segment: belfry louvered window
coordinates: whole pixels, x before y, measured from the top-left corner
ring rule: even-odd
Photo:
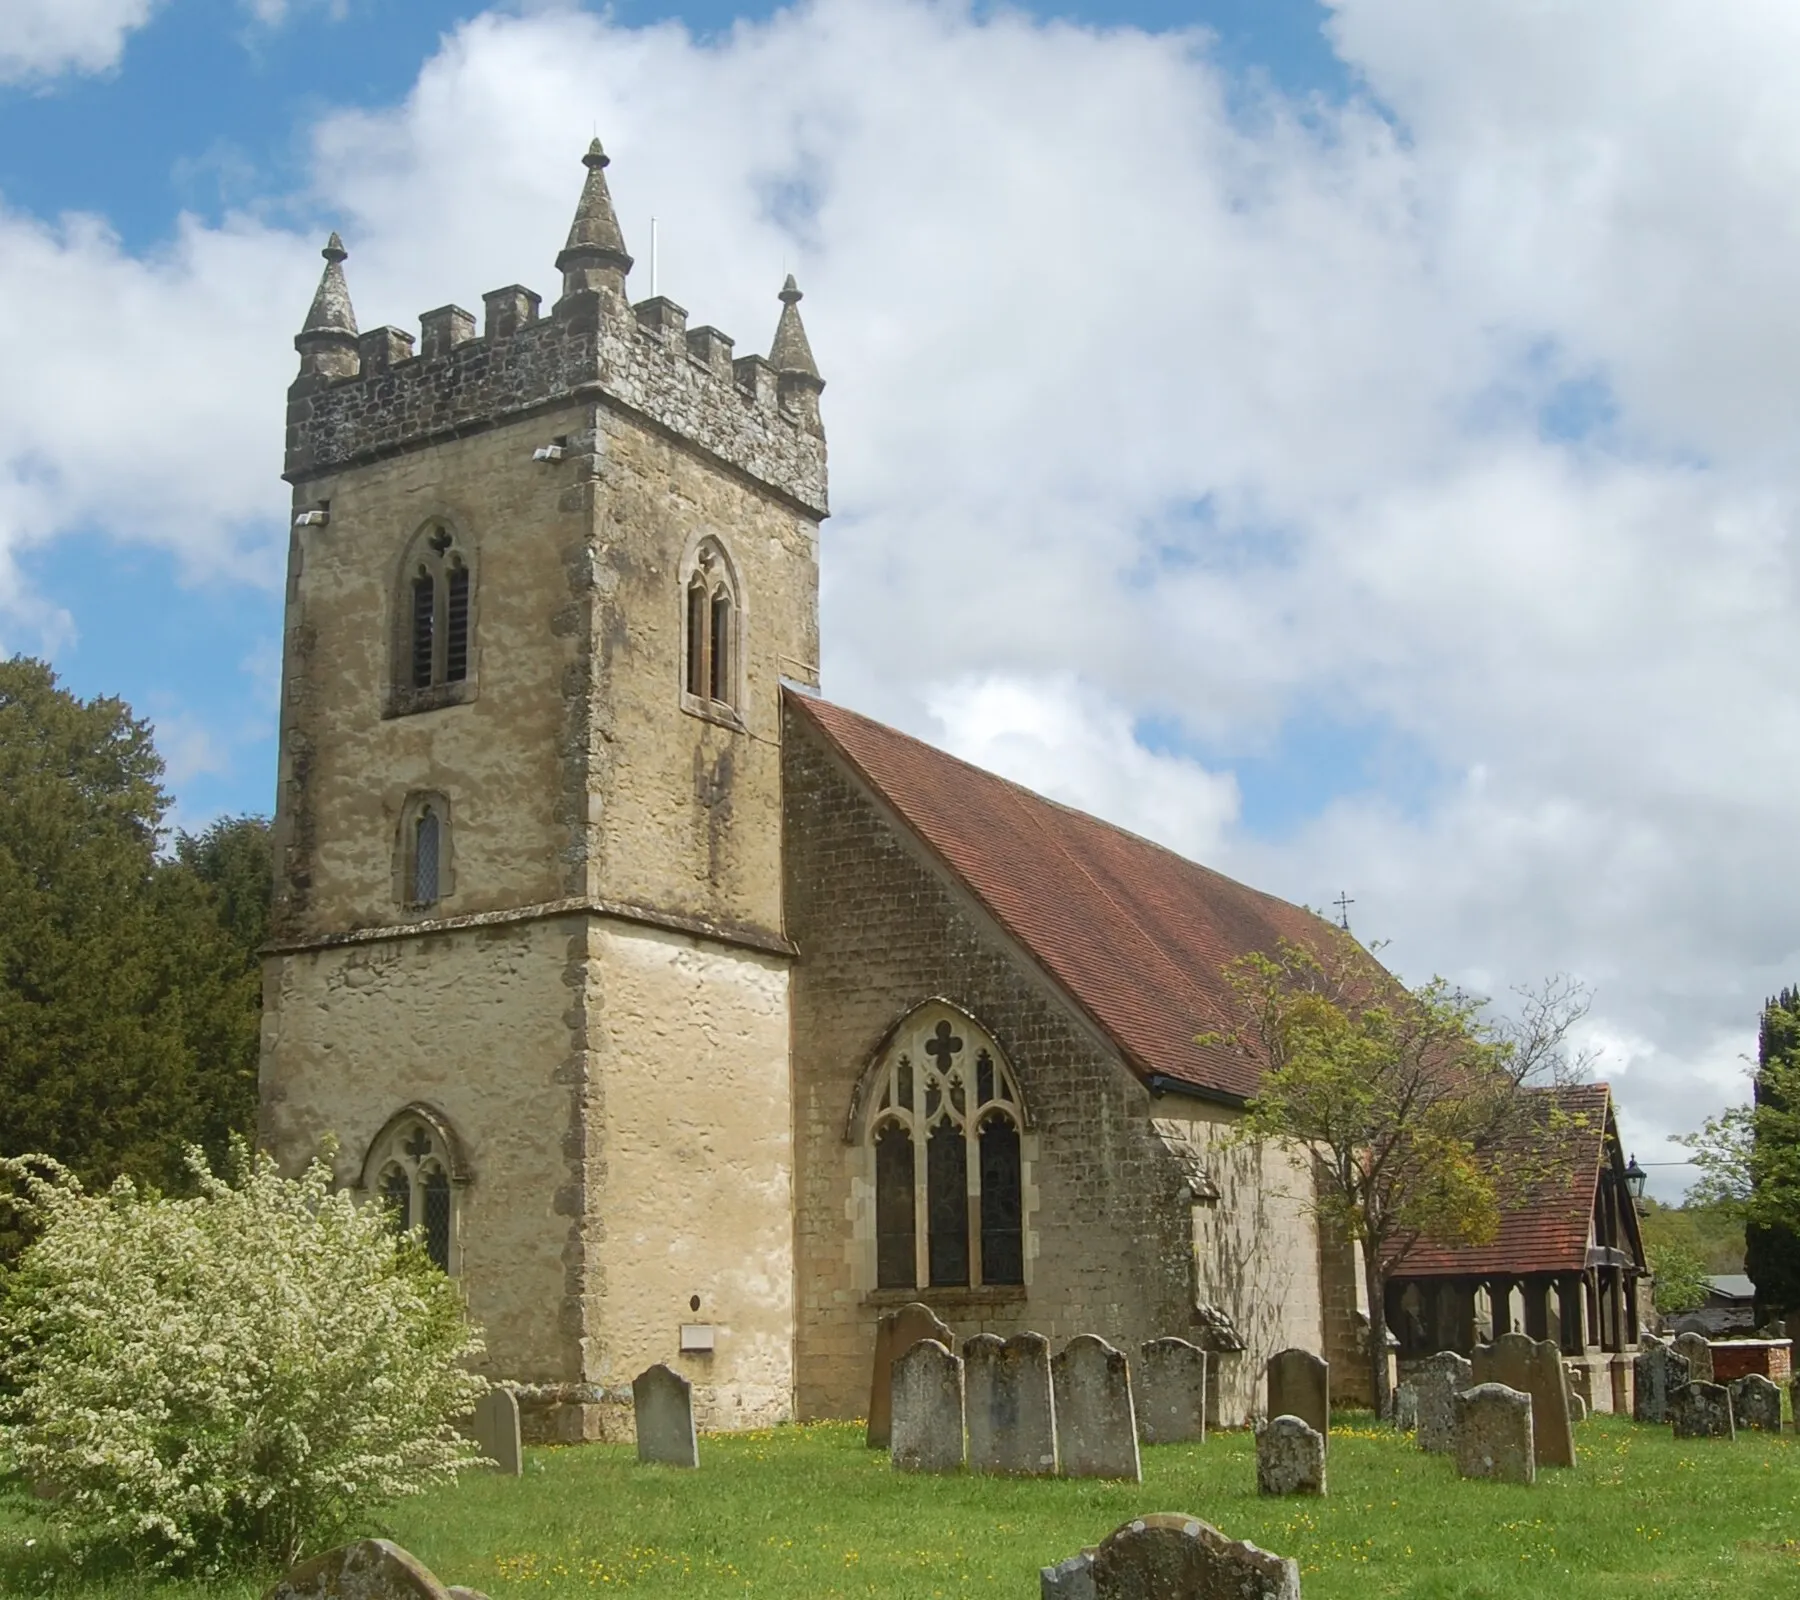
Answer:
[[[1018,1090],[995,1045],[971,1025],[935,1006],[920,1020],[898,1031],[870,1085],[866,1128],[872,1155],[876,1287],[882,1289],[1023,1285],[1025,1274],[1023,1112]]]
[[[469,679],[472,653],[472,572],[454,533],[447,526],[429,524],[412,543],[404,569],[403,625],[396,681],[414,696],[410,709],[422,709],[444,701],[429,692],[465,683]]]
[[[683,608],[683,689],[691,709],[704,713],[716,711],[734,712],[740,709],[742,652],[742,600],[730,564],[717,540],[709,539],[701,544],[686,572]]]

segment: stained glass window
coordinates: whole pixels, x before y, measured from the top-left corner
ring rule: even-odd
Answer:
[[[448,1273],[451,1229],[451,1189],[449,1180],[442,1168],[433,1166],[425,1175],[423,1186],[423,1233],[428,1256],[442,1270]]]
[[[933,1129],[927,1143],[928,1188],[927,1201],[930,1285],[953,1286],[969,1284],[969,1256],[966,1140],[962,1129],[946,1119]]]
[[[875,1140],[876,1178],[877,1286],[882,1288],[917,1287],[914,1174],[915,1166],[912,1138],[904,1128],[891,1123],[883,1128]]]
[[[998,1284],[1019,1284],[1023,1282],[1023,1251],[1020,1141],[1017,1129],[1006,1116],[990,1114],[980,1129],[981,1266],[983,1282]]]

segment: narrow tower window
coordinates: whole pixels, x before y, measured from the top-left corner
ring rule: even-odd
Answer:
[[[703,582],[697,577],[689,585],[687,593],[687,640],[686,687],[689,694],[699,698],[706,693],[708,685],[706,666],[707,628],[707,598]]]
[[[469,572],[459,558],[452,561],[448,574],[446,659],[445,676],[447,682],[462,682],[467,678],[469,601]]]
[[[713,702],[730,704],[731,698],[731,660],[733,601],[728,591],[722,586],[714,591],[711,601],[710,668],[710,691]]]
[[[702,543],[684,570],[682,684],[685,708],[703,715],[739,712],[740,681],[743,658],[743,604],[731,563],[717,540],[709,538]]]
[[[440,897],[440,856],[441,828],[436,810],[428,804],[421,811],[415,827],[413,886],[412,903],[422,906],[434,905]]]
[[[454,894],[454,818],[449,798],[441,792],[417,792],[406,797],[401,806],[393,842],[392,887],[397,904],[414,912],[431,911]]]
[[[427,688],[432,684],[435,634],[435,582],[429,571],[422,566],[413,579],[411,593],[411,665],[410,680],[413,688]]]
[[[473,573],[456,536],[448,527],[433,522],[420,530],[408,548],[395,669],[395,712],[425,710],[467,698],[455,688],[470,681],[473,661]]]

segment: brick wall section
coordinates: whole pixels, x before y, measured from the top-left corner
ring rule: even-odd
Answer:
[[[959,1333],[1039,1331],[1058,1345],[1080,1331],[1096,1333],[1130,1352],[1150,1336],[1193,1334],[1193,1237],[1183,1169],[1149,1124],[1151,1115],[1192,1115],[1191,1103],[1151,1095],[948,876],[902,831],[805,722],[790,710],[784,721],[785,856],[788,932],[801,951],[793,989],[797,1295],[796,1406],[801,1418],[860,1416],[866,1404],[875,1319],[897,1295],[870,1293],[852,1236],[852,1150],[844,1127],[856,1082],[894,1023],[927,998],[946,998],[983,1022],[1006,1053],[1020,1082],[1036,1137],[1036,1211],[1027,1218],[1036,1243],[1027,1294],[987,1301],[963,1291],[920,1292]]]

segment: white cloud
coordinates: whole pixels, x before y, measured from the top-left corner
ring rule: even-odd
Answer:
[[[1409,976],[1441,970],[1506,989],[1566,969],[1596,983],[1595,1036],[1614,1041],[1630,1120],[1646,1142],[1691,1124],[1732,1090],[1716,1069],[1749,1039],[1760,999],[1800,967],[1800,874],[1787,843],[1800,772],[1800,567],[1796,547],[1800,239],[1800,17],[1768,0],[1702,13],[1692,0],[1520,8],[1511,0],[1335,0],[1334,34],[1368,97],[1304,107],[1225,83],[1198,38],[1093,31],[914,0],[823,0],[699,45],[674,24],[633,31],[573,10],[478,18],[446,40],[401,106],[328,115],[316,128],[311,205],[342,220],[364,327],[517,280],[547,292],[592,129],[605,135],[623,224],[641,262],[659,217],[663,290],[752,349],[766,348],[782,271],[797,270],[824,375],[838,516],[825,532],[827,691],[1300,900],[1347,889]],[[23,604],[7,553],[83,520],[272,578],[280,394],[317,263],[308,243],[240,219],[217,231],[187,223],[165,255],[132,260],[92,223],[42,224],[0,219],[0,294],[44,313],[18,322],[17,371],[50,370],[39,393],[0,395],[0,596]],[[1245,831],[1224,751],[1270,751],[1299,712],[1391,735],[1437,777],[1384,790],[1345,773],[1337,800],[1276,841]],[[1574,383],[1606,402],[1586,437],[1558,437],[1540,418]],[[1132,739],[1146,717],[1213,752],[1203,764]]]
[[[98,73],[117,66],[127,36],[147,22],[158,0],[8,0],[0,9],[0,83],[13,83],[53,77],[66,72]]]

